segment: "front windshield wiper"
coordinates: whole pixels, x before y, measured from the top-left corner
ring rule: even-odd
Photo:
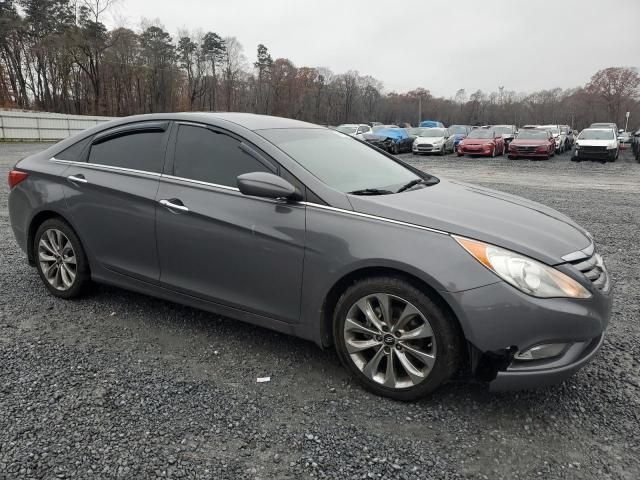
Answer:
[[[438,181],[433,177],[426,179],[422,178],[413,180],[398,189],[396,193],[400,193],[420,184],[429,185],[433,185],[438,183]]]
[[[349,193],[355,195],[383,195],[395,193],[393,192],[388,190],[373,188],[364,188],[366,189],[355,190],[347,193]]]

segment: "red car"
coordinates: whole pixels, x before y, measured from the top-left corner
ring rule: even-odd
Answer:
[[[556,144],[552,133],[548,130],[534,129],[521,129],[513,141],[509,144],[508,158],[515,159],[522,157],[547,159],[555,154]]]
[[[490,129],[484,128],[480,128],[471,131],[458,145],[457,155],[462,156],[466,154],[473,155],[478,155],[495,157],[497,155],[502,155],[505,153],[504,146],[504,141],[501,134]]]

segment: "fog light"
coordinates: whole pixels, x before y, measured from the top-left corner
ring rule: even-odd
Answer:
[[[555,357],[561,354],[565,349],[567,345],[566,343],[555,343],[551,344],[544,344],[535,346],[524,351],[516,353],[514,357],[516,360],[527,361],[545,359]]]

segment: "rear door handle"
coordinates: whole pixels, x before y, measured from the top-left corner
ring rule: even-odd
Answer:
[[[168,208],[173,210],[177,210],[183,212],[188,212],[190,208],[186,207],[183,203],[176,199],[167,200],[169,199],[163,199],[159,201],[160,204]],[[181,202],[179,203],[174,203],[176,202]]]
[[[88,183],[88,182],[82,174],[79,174],[75,175],[71,175],[67,177],[68,180],[73,183],[80,183],[84,184]]]

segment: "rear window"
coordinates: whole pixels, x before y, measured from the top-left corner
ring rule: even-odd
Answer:
[[[166,132],[158,131],[146,131],[126,134],[112,138],[96,144],[92,145],[89,157],[89,163],[111,166],[158,173],[162,170],[164,156],[163,139]]]

